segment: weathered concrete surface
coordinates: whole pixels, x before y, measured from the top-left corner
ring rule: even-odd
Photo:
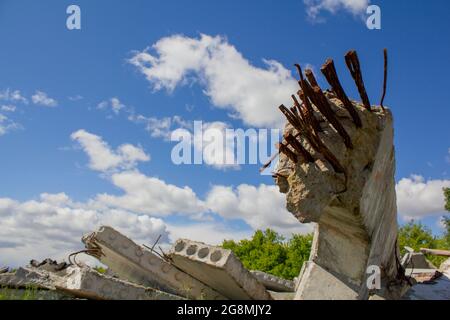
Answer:
[[[295,290],[295,285],[294,281],[283,279],[267,273],[255,270],[254,271],[250,271],[256,279],[266,287],[266,289],[277,292],[294,292]]]
[[[401,263],[404,268],[423,269],[436,269],[436,268],[432,263],[428,261],[423,253],[411,252],[407,252],[402,259]]]
[[[440,271],[443,272],[448,272],[450,275],[450,258],[449,258],[443,262],[442,263],[439,268]]]
[[[59,285],[63,285],[64,281],[64,278],[47,271],[43,270],[39,270],[27,268],[20,268],[14,273],[6,273],[0,275],[0,286],[15,288],[27,288],[32,287],[38,289],[42,289],[53,290]]]
[[[375,107],[371,113],[361,103],[353,102],[362,122],[362,128],[357,128],[340,100],[335,97],[333,93],[326,92],[327,98],[337,117],[351,138],[354,148],[350,149],[344,145],[343,140],[331,126],[315,109],[316,116],[323,131],[318,133],[319,137],[335,156],[347,173],[336,173],[329,163],[303,139],[302,143],[316,161],[312,163],[301,161],[295,164],[285,155],[281,153],[276,175],[276,180],[281,192],[287,193],[287,209],[302,223],[313,222],[317,223],[310,259],[324,270],[335,276],[336,286],[343,284],[356,290],[358,295],[348,294],[348,298],[369,299],[369,290],[366,284],[368,275],[366,271],[368,266],[379,266],[382,271],[382,285],[396,283],[400,286],[406,285],[398,273],[396,265],[397,213],[394,175],[395,171],[395,155],[393,143],[393,119],[389,108],[384,112]],[[299,289],[303,293],[313,283],[318,287],[330,285],[329,278],[308,278],[322,273],[306,272],[300,280]],[[397,292],[381,289],[386,298],[398,298]],[[289,124],[285,127],[285,133],[290,133],[295,136],[298,132]],[[326,297],[333,298],[340,298],[329,291]]]
[[[228,298],[239,300],[247,300],[251,299],[268,300],[272,299],[266,289],[242,264],[232,251],[218,247],[207,245],[203,243],[184,239],[178,239],[172,248],[169,255],[174,264],[179,268],[204,283],[213,288]]]
[[[302,272],[302,279],[296,291],[295,300],[352,300],[357,299],[358,296],[357,287],[351,287],[345,282],[340,280],[339,278],[312,261],[307,261],[304,265]]]
[[[131,240],[112,228],[104,226],[97,231],[86,236],[82,239],[88,249],[95,249],[100,251],[95,255],[102,263],[106,265],[118,276],[122,279],[147,287],[151,287],[166,292],[193,299],[205,299],[209,300],[226,299],[224,296],[167,262],[163,260],[148,250],[136,244]]]
[[[103,275],[87,267],[80,268],[78,267],[70,267],[67,271],[67,277],[64,278],[64,283],[56,288],[61,291],[72,295],[81,298],[100,300],[178,300],[182,298],[153,289],[144,287],[115,278]]]
[[[282,292],[272,291],[268,290],[268,291],[271,296],[273,300],[293,300],[295,296],[295,292]]]
[[[46,259],[40,262],[35,260],[31,260],[30,263],[29,267],[33,269],[43,270],[46,271],[56,273],[60,273],[64,274],[64,270],[70,265],[65,262],[62,262],[58,263],[57,261],[50,259]]]

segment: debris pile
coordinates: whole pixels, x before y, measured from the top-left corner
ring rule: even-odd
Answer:
[[[70,255],[70,263],[58,263],[50,259],[39,262],[32,260],[29,265],[12,272],[5,268],[0,276],[0,287],[21,290],[32,288],[36,290],[57,292],[61,298],[66,297],[101,300],[159,300],[190,299],[223,300],[233,299],[246,300],[271,300],[275,298],[286,298],[286,296],[277,296],[276,293],[293,292],[293,286],[291,282],[270,275],[248,271],[234,254],[229,250],[183,239],[178,240],[171,249],[169,254],[161,256],[151,249],[138,245],[124,235],[110,227],[102,226],[97,231],[81,237],[87,249]],[[89,254],[108,267],[108,274],[103,274],[75,260],[78,253]],[[257,279],[263,277],[268,285]]]

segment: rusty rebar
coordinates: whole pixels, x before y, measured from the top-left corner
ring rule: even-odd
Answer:
[[[304,137],[315,151],[316,152],[323,155],[323,156],[330,164],[337,173],[345,173],[345,170],[338,160],[330,150],[326,146],[321,140],[319,136],[312,128],[308,128],[304,122],[300,119],[295,119],[295,117],[284,105],[280,105],[280,109],[294,128],[298,131],[300,135]],[[286,146],[281,143],[279,151],[285,154],[295,163],[297,163],[297,159],[294,153]]]
[[[306,77],[311,85],[312,87],[317,86],[319,86],[315,77],[314,74],[311,69],[306,69],[305,72]]]
[[[295,106],[299,109],[301,115],[304,122],[314,130],[317,132],[321,132],[322,130],[320,126],[319,121],[315,118],[313,109],[311,105],[309,100],[305,97],[304,93],[300,89],[299,96],[303,103],[303,107],[302,104],[301,106],[295,95],[291,96],[294,101]]]
[[[388,70],[388,58],[387,49],[385,48],[383,52],[384,54],[384,72],[383,89],[380,104],[381,107],[383,111],[385,111],[384,104],[383,106],[386,93],[387,82]]]
[[[310,98],[314,104],[313,98],[310,97],[315,94],[310,85],[304,79],[301,67],[299,64],[294,64],[297,70],[300,78],[299,84],[301,89],[298,94],[302,100],[305,107],[304,109],[300,109],[300,114],[304,115],[304,119],[296,118],[295,114],[283,105],[280,106],[280,109],[287,119],[299,133],[298,135],[303,136],[317,154],[321,154],[330,164],[336,173],[342,173],[346,174],[344,167],[340,164],[338,160],[323,142],[320,138],[318,132],[320,128],[317,120],[314,116],[314,111],[309,100]],[[292,151],[282,144],[280,144],[280,152],[286,153],[286,148],[288,153]],[[332,108],[328,105],[330,109]]]
[[[323,93],[320,87],[316,87],[312,88],[305,80],[301,81],[302,88],[307,97],[311,99],[314,105],[318,108],[321,113],[336,130],[341,137],[342,137],[347,148],[352,149],[353,147],[350,137],[345,129],[336,117],[327,99]]]
[[[284,153],[294,164],[296,164],[298,160],[296,154],[287,146],[282,143],[280,143],[279,149],[280,153]]]
[[[334,63],[333,59],[327,59],[326,63],[321,67],[321,71],[337,96],[342,102],[345,108],[349,113],[353,120],[353,121],[358,128],[362,127],[362,123],[357,111],[348,97],[345,92],[339,80]]]
[[[299,141],[291,134],[287,134],[284,138],[288,144],[292,146],[296,152],[302,156],[307,162],[314,162],[314,158],[312,156],[303,146],[300,141]]]
[[[345,56],[346,64],[354,80],[361,98],[364,106],[367,110],[371,111],[371,105],[365,88],[363,79],[359,60],[357,54],[355,50],[350,50]]]

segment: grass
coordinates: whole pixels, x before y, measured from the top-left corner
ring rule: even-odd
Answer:
[[[39,290],[35,287],[29,287],[22,289],[16,289],[4,288],[0,288],[0,300],[40,300],[39,298],[40,294]]]

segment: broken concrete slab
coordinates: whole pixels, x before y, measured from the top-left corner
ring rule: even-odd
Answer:
[[[64,270],[65,269],[70,265],[64,261],[59,263],[56,261],[48,258],[40,262],[35,260],[31,260],[29,266],[30,268],[47,271],[50,272],[57,273]]]
[[[448,258],[448,259],[441,263],[440,267],[439,268],[440,271],[444,273],[447,272],[450,274],[450,258]]]
[[[0,267],[0,274],[7,273],[8,273],[9,269],[8,267]]]
[[[268,291],[271,296],[273,300],[293,300],[295,296],[295,292],[282,292],[272,291],[268,290]]]
[[[80,268],[78,267],[70,267],[67,271],[67,276],[63,285],[55,287],[60,291],[81,298],[100,300],[179,300],[183,298],[151,288],[148,288],[115,278],[103,275],[98,272],[87,267]]]
[[[182,271],[171,264],[163,260],[148,250],[138,245],[124,235],[110,227],[104,226],[97,231],[86,236],[82,239],[88,249],[99,254],[92,254],[106,265],[120,278],[146,287],[150,287],[176,295],[193,299],[204,299],[211,300],[226,299],[226,297],[201,282],[190,275]]]
[[[54,290],[57,285],[62,285],[64,282],[64,278],[46,271],[20,267],[16,272],[12,273],[6,273],[0,275],[0,286],[3,286],[13,288],[34,288],[41,289]]]
[[[171,249],[169,255],[174,265],[202,282],[206,284],[230,299],[245,300],[253,299],[266,300],[271,300],[272,298],[265,288],[242,264],[232,251],[218,247],[209,245],[199,242],[183,239],[178,239]]]
[[[426,259],[425,255],[423,253],[411,252],[407,252],[403,257],[401,262],[402,266],[406,269],[408,268],[417,269],[436,269],[434,265]]]
[[[261,271],[253,270],[254,271],[250,271],[255,277],[260,282],[266,287],[266,289],[277,292],[294,292],[295,290],[295,285],[294,281],[284,279]]]
[[[339,278],[312,261],[309,261],[304,264],[301,277],[302,277],[303,281],[301,281],[296,291],[295,300],[355,300],[358,296],[357,288],[352,288],[345,282],[339,279]],[[316,279],[320,279],[320,281],[316,281]]]

